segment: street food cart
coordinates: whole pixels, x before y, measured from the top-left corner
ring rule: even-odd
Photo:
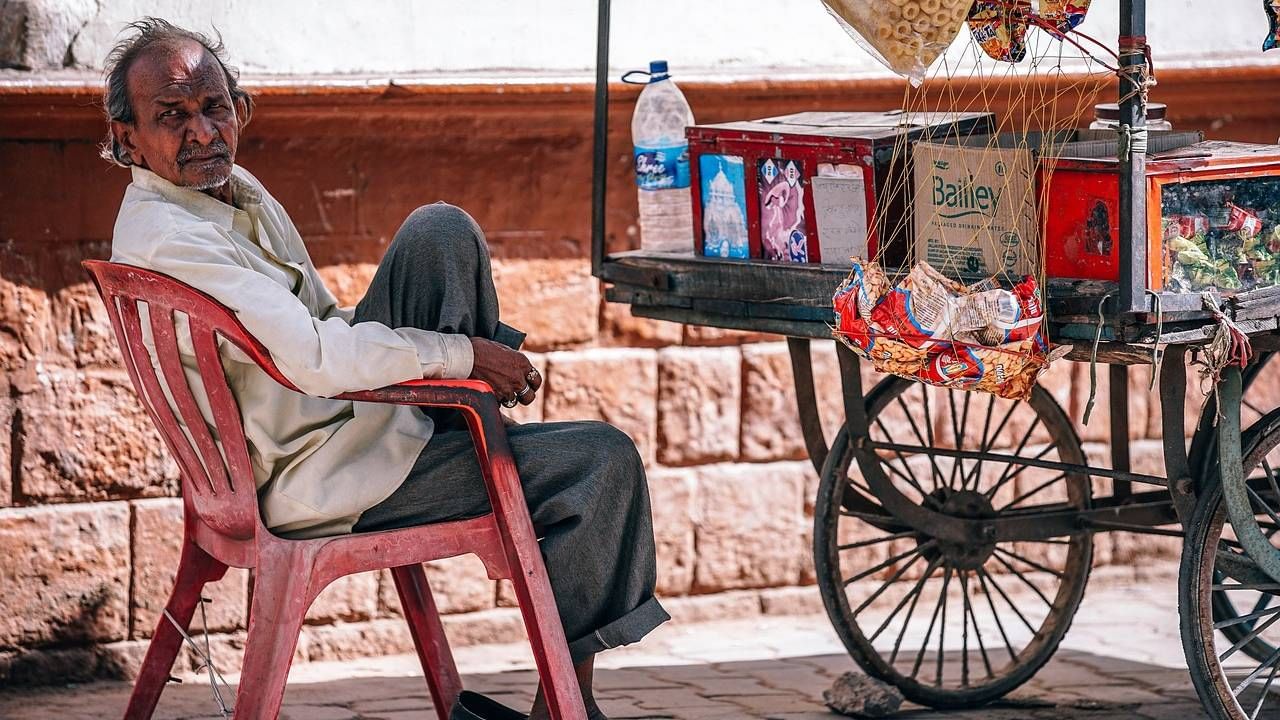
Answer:
[[[1219,142],[1161,143],[1145,134],[1149,52],[1145,52],[1146,2],[1122,0],[1117,74],[1121,125],[1107,151],[1088,157],[1059,157],[1052,182],[1074,201],[1042,220],[1046,265],[1068,262],[1070,213],[1081,227],[1105,223],[1091,263],[1074,263],[1074,277],[1048,276],[1042,289],[1048,341],[1073,346],[1067,359],[1090,363],[1090,373],[1109,375],[1110,457],[1088,459],[1072,423],[1052,393],[1038,385],[1018,401],[889,375],[867,386],[866,357],[837,342],[844,419],[833,438],[823,435],[810,344],[833,338],[832,295],[850,273],[843,257],[802,264],[638,251],[606,253],[609,0],[599,3],[593,204],[593,273],[607,284],[607,300],[629,304],[635,316],[787,336],[804,445],[819,477],[813,538],[817,581],[831,622],[850,655],[867,673],[897,686],[911,701],[936,707],[967,707],[994,701],[1028,680],[1054,654],[1083,598],[1097,534],[1118,531],[1185,538],[1179,584],[1182,636],[1195,687],[1214,718],[1244,718],[1280,708],[1270,695],[1280,662],[1280,631],[1267,631],[1280,615],[1280,548],[1270,540],[1280,529],[1280,489],[1273,466],[1280,443],[1280,408],[1259,405],[1249,392],[1280,340],[1280,288],[1266,265],[1202,260],[1186,236],[1263,222],[1255,211],[1247,217],[1201,217],[1187,205],[1226,192],[1232,206],[1280,176],[1280,148]],[[1157,379],[1165,465],[1162,476],[1132,470],[1129,445],[1130,368],[1146,364]],[[1201,411],[1188,401],[1188,365],[1211,364],[1212,391]],[[902,203],[875,201],[881,228],[888,215],[909,211]],[[1183,423],[1189,412],[1200,416],[1188,447]],[[1085,202],[1093,191],[1107,202]],[[1275,229],[1278,209],[1264,223]]]

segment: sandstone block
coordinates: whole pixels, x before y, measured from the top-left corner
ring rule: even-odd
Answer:
[[[624,347],[661,347],[680,344],[683,336],[683,324],[633,316],[629,305],[604,301],[600,310],[601,332],[600,341],[601,345]]]
[[[719,621],[724,620],[759,616],[761,612],[760,592],[755,590],[737,590],[704,595],[663,599],[662,604],[672,618],[672,623],[683,624]]]
[[[147,638],[151,636],[172,591],[183,541],[183,510],[180,498],[138,500],[133,503],[131,633],[131,638]],[[245,626],[248,597],[248,570],[231,567],[221,580],[206,585],[203,595],[213,601],[204,607],[209,629],[212,633],[240,629]],[[193,619],[193,628],[200,628],[201,616],[198,610]]]
[[[12,453],[12,444],[14,413],[16,402],[9,395],[8,383],[0,377],[0,508],[7,507],[13,503]]]
[[[589,261],[577,259],[495,260],[493,264],[494,281],[497,288],[504,322],[528,334],[525,350],[542,351],[567,347],[593,341],[598,336],[600,296],[599,283],[591,274]]]
[[[697,325],[685,325],[683,344],[698,346],[714,346],[737,345],[747,343],[779,341],[781,337],[768,333],[751,332]]]
[[[8,560],[0,565],[0,588],[4,588],[4,611],[0,616],[0,649],[58,643],[107,642],[125,639],[128,633],[129,543],[129,507],[123,502],[0,510],[0,555]]]
[[[742,459],[754,461],[804,458],[806,453],[799,417],[789,352],[786,343],[764,343],[743,346],[743,393],[741,448]],[[812,342],[811,349],[814,383],[820,419],[828,444],[844,422],[840,372],[833,342]],[[863,392],[869,392],[879,378],[874,376],[868,363],[863,363]]]
[[[426,572],[434,599],[441,614],[452,614],[492,608],[495,602],[495,581],[489,579],[481,561],[475,555],[464,555],[426,563]],[[397,616],[402,614],[398,593],[390,571],[384,571],[380,594],[380,604],[385,613]]]
[[[379,574],[374,571],[340,577],[324,589],[309,608],[306,617],[307,624],[329,624],[337,621],[352,622],[370,619],[377,613],[379,598]]]
[[[80,372],[53,370],[38,374],[29,390],[18,397],[21,415],[22,447],[17,492],[29,499],[39,501],[89,500],[176,495],[178,488],[178,472],[151,421],[137,399],[127,376],[121,371]]]
[[[413,653],[415,649],[407,624],[401,619],[383,619],[371,621],[304,627],[299,644],[299,651],[302,658],[309,662],[326,661],[341,661],[384,655]]]
[[[473,645],[519,642],[527,638],[521,617],[517,609],[511,608],[497,608],[470,613],[465,613],[443,616],[442,620],[452,647],[463,647]]]
[[[738,456],[739,417],[741,394],[741,355],[736,348],[668,348],[659,352],[658,439],[658,460],[666,465],[685,465],[734,459]]]
[[[802,490],[805,486],[806,465],[800,461],[753,466],[717,465],[700,468],[698,476],[698,523],[696,533],[697,560],[694,583],[695,591],[708,592],[726,589],[769,587],[796,584],[803,559],[802,546],[804,531]]]
[[[657,593],[666,596],[687,594],[691,590],[696,562],[695,535],[695,515],[697,508],[697,486],[696,471],[691,469],[656,469],[647,475],[653,516],[658,566]]]
[[[56,292],[51,299],[51,325],[58,350],[61,355],[72,358],[77,366],[122,368],[121,357],[107,311],[93,285],[88,282],[79,282],[65,287]]]
[[[790,587],[761,590],[761,604],[763,615],[802,615],[819,614],[825,611],[822,599],[816,587]]]
[[[44,352],[50,327],[50,301],[40,280],[35,258],[31,253],[18,248],[7,238],[0,238],[0,371],[13,371],[23,366]]]
[[[634,349],[597,349],[577,352],[548,353],[543,418],[548,421],[589,419],[607,421],[627,433],[636,444],[647,464],[652,463],[655,454],[657,377],[657,356],[654,351]]]
[[[316,268],[326,286],[338,300],[340,306],[345,307],[355,306],[363,297],[378,267],[376,263],[368,262],[354,262],[330,265]]]

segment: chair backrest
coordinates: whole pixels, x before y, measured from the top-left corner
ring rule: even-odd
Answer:
[[[239,410],[225,377],[218,352],[218,335],[236,346],[283,386],[295,389],[273,364],[267,350],[243,328],[233,313],[208,296],[166,275],[131,266],[101,261],[83,262],[106,306],[127,369],[135,389],[180,468],[185,506],[216,534],[242,540],[252,538],[260,525],[255,481]],[[201,383],[209,404],[222,452],[205,422],[181,360],[176,319],[178,313],[186,316]],[[143,337],[141,304],[146,306],[155,353],[164,381],[163,387]],[[166,399],[163,388],[167,386],[174,405]]]

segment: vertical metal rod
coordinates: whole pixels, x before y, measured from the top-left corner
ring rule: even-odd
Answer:
[[[1113,470],[1129,471],[1131,468],[1129,434],[1129,376],[1128,367],[1124,365],[1110,365],[1109,369],[1110,407],[1110,444],[1111,466]],[[1121,499],[1130,497],[1132,493],[1131,483],[1126,481],[1113,480],[1113,497]]]
[[[593,276],[600,277],[605,252],[608,133],[608,114],[609,92],[608,82],[609,62],[610,0],[599,0],[598,13],[593,145],[592,226],[591,262]]]
[[[1146,312],[1149,300],[1145,293],[1148,281],[1145,154],[1124,152],[1120,156],[1119,253],[1119,301],[1121,313]],[[1119,122],[1132,128],[1145,128],[1146,106],[1139,88],[1133,81],[1136,76],[1125,71],[1127,67],[1146,64],[1141,54],[1123,53],[1126,44],[1145,43],[1146,0],[1120,0],[1120,68],[1122,72],[1119,84],[1120,111]]]

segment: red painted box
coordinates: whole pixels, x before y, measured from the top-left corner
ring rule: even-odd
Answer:
[[[1280,273],[1271,270],[1280,259],[1280,146],[1218,141],[1206,141],[1147,156],[1147,288],[1192,293],[1212,287],[1227,291],[1280,283]],[[1042,196],[1048,202],[1043,215],[1047,277],[1119,281],[1119,163],[1113,158],[1081,158],[1061,156],[1051,174],[1041,170]]]
[[[849,253],[874,258],[882,247],[885,262],[902,263],[910,247],[909,185],[909,140],[960,138],[993,133],[992,113],[914,113],[888,112],[807,112],[758,120],[687,127],[696,254],[720,257],[846,265]]]

